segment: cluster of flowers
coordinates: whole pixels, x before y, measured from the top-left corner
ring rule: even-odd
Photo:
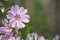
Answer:
[[[58,35],[57,35],[54,37],[50,39],[46,39],[44,36],[40,36],[35,32],[33,33],[29,33],[27,36],[26,40],[60,40],[60,36]]]
[[[28,10],[23,8],[25,7],[19,7],[19,5],[15,5],[10,8],[12,9],[8,11],[6,17],[8,18],[6,19],[7,18],[3,18],[2,20],[2,24],[5,26],[0,27],[0,40],[23,40],[25,39],[21,39],[20,34],[18,30],[21,28],[24,28],[25,26],[24,22],[25,23],[27,23],[31,20],[29,20],[30,16],[28,15],[27,14],[28,11],[26,11]],[[37,36],[39,35],[35,32],[36,33],[29,33],[27,36],[26,40],[49,40],[47,39],[46,39],[42,36]],[[54,40],[59,40],[60,36],[58,35],[54,38],[52,39]],[[4,12],[4,9],[2,9],[2,12]],[[10,20],[6,20],[8,19],[9,19]],[[14,33],[15,31],[15,35]],[[14,29],[14,30],[13,31],[13,29]]]
[[[33,33],[29,33],[27,36],[26,40],[45,40],[44,36],[37,36],[39,35],[35,32]]]
[[[60,35],[56,35],[56,36],[50,39],[47,39],[43,36],[39,36],[35,31],[34,33],[30,33],[27,35],[27,39],[25,40],[60,40]]]
[[[6,17],[8,18],[6,19],[7,18],[3,18],[2,20],[2,24],[5,26],[1,27],[0,28],[0,40],[20,40],[20,36],[18,35],[21,34],[17,31],[21,28],[24,28],[25,26],[24,22],[25,23],[27,23],[31,20],[29,20],[30,16],[28,15],[27,14],[27,9],[24,9],[24,7],[19,7],[19,5],[15,5],[10,8],[12,9],[8,11]],[[14,32],[15,29],[16,34],[12,33]],[[8,19],[9,19],[10,20],[6,20]],[[14,30],[13,31],[13,29],[14,29]]]

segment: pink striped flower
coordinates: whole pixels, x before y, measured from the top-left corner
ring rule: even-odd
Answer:
[[[2,40],[6,40],[13,36],[13,32],[6,27],[0,27],[0,33],[3,34],[4,34],[0,39]]]
[[[10,25],[7,19],[4,18],[2,21],[2,23],[5,27],[6,28],[10,30],[11,32],[12,30],[10,27]],[[3,26],[3,28],[4,28],[4,27]],[[0,29],[1,29],[1,28],[0,27]]]
[[[10,30],[6,27],[0,27],[0,33],[5,34],[3,35],[9,36],[9,37],[13,35],[12,30]]]
[[[29,20],[30,16],[25,13],[27,13],[27,9],[22,8],[24,7],[20,7],[17,5],[15,5],[10,8],[12,9],[7,12],[9,14],[6,15],[9,20],[10,18],[10,21],[9,21],[11,25],[14,29],[16,26],[19,30],[19,28],[24,28],[25,27],[25,23],[24,25],[23,22],[27,23],[31,20]]]

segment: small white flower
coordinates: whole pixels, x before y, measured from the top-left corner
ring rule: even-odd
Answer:
[[[2,13],[4,13],[4,6],[1,10]]]

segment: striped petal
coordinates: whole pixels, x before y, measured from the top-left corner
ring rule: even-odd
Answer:
[[[14,18],[10,20],[10,23],[13,28],[15,28],[16,22],[16,20]]]
[[[31,20],[29,20],[30,16],[28,15],[24,15],[21,20],[23,20],[21,21],[27,23]]]
[[[25,23],[24,25],[21,21],[17,21],[17,27],[20,28],[24,28],[25,27]]]

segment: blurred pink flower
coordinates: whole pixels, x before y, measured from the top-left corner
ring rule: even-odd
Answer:
[[[0,35],[0,40],[6,40],[5,36],[4,35]]]
[[[12,37],[12,36],[8,38],[6,36],[2,35],[0,35],[0,40],[21,40],[20,37]]]
[[[4,34],[6,37],[10,37],[13,36],[12,30],[10,30],[6,27],[0,27],[0,33]]]
[[[60,35],[56,35],[54,39],[52,40],[59,40],[60,36]]]
[[[11,37],[7,39],[5,36],[1,36],[1,39],[0,40],[15,40],[15,37]]]
[[[4,18],[2,21],[2,24],[6,27],[8,27],[8,20]]]
[[[9,14],[6,15],[9,20],[10,18],[10,23],[13,28],[17,27],[18,28],[24,28],[25,26],[26,25],[22,23],[24,22],[27,23],[31,20],[29,20],[30,16],[25,13],[27,13],[27,9],[25,9],[22,7],[18,8],[20,7],[17,5],[15,5],[10,8],[12,9],[7,12]]]
[[[3,36],[1,34],[0,36],[0,40],[1,40]]]
[[[37,40],[38,36],[39,35],[35,32],[31,34],[33,35],[31,36],[33,36],[35,40]]]
[[[10,30],[12,30],[11,27],[11,26],[7,19],[5,17],[2,21],[2,24]]]
[[[39,35],[38,40],[44,40],[46,39],[42,36],[40,36]]]

